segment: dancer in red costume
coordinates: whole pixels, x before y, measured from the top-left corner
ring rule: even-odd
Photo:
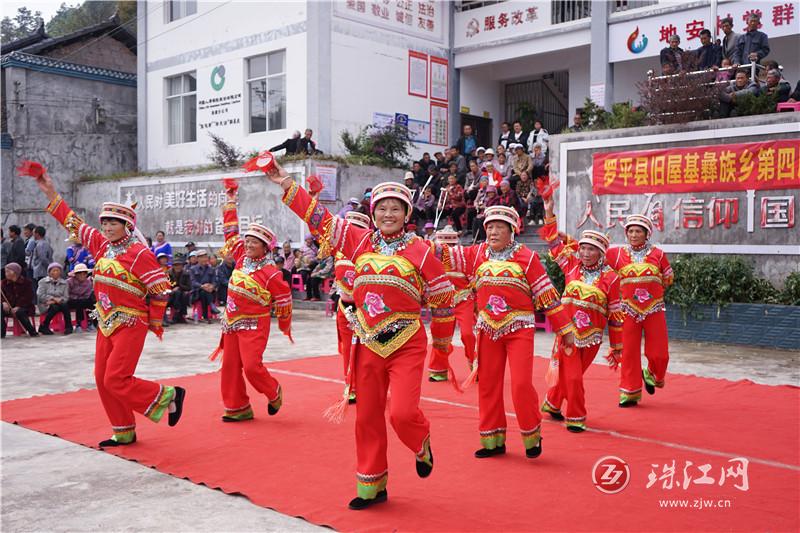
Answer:
[[[343,361],[344,375],[347,376],[349,367],[352,344],[353,330],[346,316],[346,311],[355,312],[355,304],[353,298],[353,285],[355,277],[355,265],[341,253],[337,252],[335,258],[334,270],[335,278],[334,282],[339,296],[336,315],[338,349]],[[371,222],[368,216],[356,211],[351,211],[345,214],[345,220],[358,227],[369,230]],[[355,389],[350,389],[348,401],[355,404],[356,398]]]
[[[651,220],[644,215],[634,214],[628,216],[624,225],[628,245],[610,248],[606,255],[606,263],[619,274],[622,308],[625,314],[623,326],[623,342],[620,383],[619,407],[632,407],[641,401],[642,380],[648,393],[654,394],[656,388],[663,388],[669,358],[668,349],[668,336],[665,313],[664,291],[673,281],[673,272],[664,251],[650,243],[653,229]],[[643,334],[648,366],[642,370],[641,355],[641,343]]]
[[[84,223],[56,191],[51,178],[40,164],[27,162],[19,169],[20,173],[35,177],[39,187],[49,200],[48,212],[69,231],[71,237],[84,245],[96,260],[93,277],[98,323],[94,375],[101,401],[112,426],[112,437],[99,443],[100,448],[134,444],[136,440],[134,411],[157,423],[168,412],[168,424],[173,427],[181,418],[185,393],[183,388],[163,385],[133,376],[143,348],[147,332],[151,331],[161,338],[163,334],[162,321],[170,289],[170,282],[153,254],[135,231],[136,216],[133,208],[108,201],[103,205],[99,216],[102,232]]]
[[[454,324],[452,315],[453,287],[442,265],[423,241],[413,233],[405,233],[404,226],[413,209],[410,189],[393,182],[382,183],[373,188],[370,205],[375,231],[365,230],[332,215],[276,164],[273,169],[264,168],[270,179],[284,189],[284,203],[306,222],[313,234],[319,237],[321,253],[340,252],[355,264],[354,297],[356,312],[347,316],[359,341],[352,354],[351,370],[341,407],[346,407],[353,375],[358,396],[356,425],[357,495],[348,506],[356,511],[387,500],[388,475],[387,440],[385,417],[387,391],[391,390],[390,422],[401,441],[414,452],[417,475],[427,477],[433,469],[433,456],[430,444],[430,425],[419,406],[422,376],[427,348],[427,334],[420,318],[421,306],[428,304],[434,314],[431,329],[434,349],[450,352]]]
[[[225,316],[222,320],[222,334],[219,346],[212,356],[212,360],[222,350],[221,389],[225,412],[221,419],[225,422],[237,422],[253,419],[254,413],[245,387],[245,376],[253,388],[266,396],[268,415],[276,415],[282,405],[283,393],[279,383],[267,370],[261,360],[268,341],[271,309],[275,312],[280,330],[291,339],[291,320],[292,306],[291,291],[273,260],[270,250],[275,240],[273,232],[261,224],[251,223],[242,238],[239,233],[239,223],[236,205],[237,183],[232,180],[226,180],[227,201],[223,208],[225,244],[221,252],[222,256],[232,255],[236,263],[228,284]]]
[[[476,367],[467,383],[478,377],[481,448],[474,453],[478,459],[504,454],[507,428],[503,395],[506,360],[510,366],[512,399],[527,458],[537,458],[541,453],[541,417],[537,392],[532,383],[535,310],[542,309],[569,351],[574,344],[574,328],[537,254],[513,239],[519,230],[519,217],[515,209],[504,206],[494,206],[486,208],[484,224],[487,235],[486,243],[468,247],[453,246],[450,250],[451,268],[474,278],[477,297],[478,318],[477,322],[478,340]]]
[[[456,291],[454,299],[454,311],[455,319],[458,325],[469,368],[472,369],[475,357],[475,344],[476,340],[474,329],[476,320],[475,313],[475,301],[472,280],[464,273],[452,270],[450,266],[449,250],[448,246],[459,244],[459,234],[448,225],[435,233],[435,242],[430,243],[437,256],[443,263]],[[447,354],[434,350],[428,370],[430,382],[447,382],[449,365]]]
[[[556,420],[565,420],[560,407],[567,400],[566,417],[566,428],[573,433],[585,431],[586,411],[583,382],[583,374],[595,358],[602,342],[603,332],[608,323],[610,347],[607,359],[611,368],[616,368],[621,358],[623,313],[621,309],[619,291],[619,277],[603,260],[609,245],[608,236],[590,229],[582,232],[580,240],[576,242],[571,236],[557,231],[557,220],[553,210],[554,201],[551,196],[544,203],[546,214],[545,225],[542,229],[543,236],[550,244],[550,255],[558,264],[565,276],[565,288],[561,300],[574,325],[576,350],[570,355],[565,355],[559,351],[555,355],[558,366],[558,383],[548,390],[541,409]]]

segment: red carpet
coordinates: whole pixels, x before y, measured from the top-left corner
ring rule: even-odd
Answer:
[[[475,388],[459,396],[446,384],[424,383],[422,407],[431,420],[436,466],[430,479],[416,478],[413,456],[390,431],[389,503],[363,512],[348,511],[345,504],[355,494],[354,409],[349,410],[345,424],[333,425],[322,419],[321,412],[340,396],[342,386],[326,379],[340,379],[341,365],[337,357],[322,357],[271,364],[285,391],[285,404],[277,417],[267,417],[265,401],[259,400],[255,422],[227,425],[220,422],[221,406],[216,373],[170,380],[189,389],[184,417],[176,429],[139,420],[137,445],[111,452],[167,473],[231,493],[241,493],[259,505],[340,530],[379,531],[531,531],[573,530],[588,531],[800,531],[800,389],[786,386],[777,387],[676,375],[668,375],[667,386],[634,410],[616,408],[616,374],[594,364],[586,376],[590,432],[574,436],[552,421],[543,425],[543,456],[526,461],[513,417],[509,419],[508,455],[479,461],[471,456],[478,445]],[[95,391],[83,390],[71,393],[3,402],[1,419],[90,447],[110,434]],[[613,453],[630,466],[630,485],[617,495],[603,494],[594,487],[590,471],[599,458]],[[734,488],[743,478],[727,478],[720,487],[720,473],[733,457],[749,457],[747,491]],[[663,488],[666,478],[646,488],[652,468],[660,479],[675,461],[674,488]],[[688,460],[687,478],[702,478],[699,466],[708,465],[713,484],[683,483]],[[540,395],[544,390],[545,360],[537,358],[535,373]],[[453,357],[462,380],[466,373],[461,354]],[[506,411],[514,411],[507,393]]]

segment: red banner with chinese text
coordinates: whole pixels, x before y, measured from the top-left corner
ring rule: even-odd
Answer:
[[[785,189],[800,188],[800,139],[775,140],[775,141],[622,152],[594,153],[592,174],[593,193],[597,195],[615,194],[669,193]]]

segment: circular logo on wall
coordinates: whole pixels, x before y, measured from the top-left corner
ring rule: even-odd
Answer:
[[[629,36],[627,42],[627,47],[632,53],[637,54],[641,53],[646,47],[648,43],[647,36],[642,33],[641,36],[641,40],[637,40],[640,34],[638,25],[635,30]]]
[[[600,491],[606,494],[615,494],[620,492],[626,488],[630,480],[630,470],[628,464],[623,460],[615,456],[606,456],[599,459],[595,464],[592,471],[592,478],[594,486]]]
[[[211,86],[215,91],[219,91],[223,88],[225,81],[225,66],[221,65],[214,68],[211,73],[211,78],[210,80]]]

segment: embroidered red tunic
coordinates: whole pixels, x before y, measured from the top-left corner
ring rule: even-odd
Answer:
[[[273,309],[281,331],[288,336],[291,326],[292,301],[290,288],[283,278],[281,271],[276,267],[269,254],[259,259],[251,259],[245,256],[244,242],[239,233],[237,208],[235,203],[229,201],[223,207],[223,217],[225,245],[221,251],[223,255],[231,255],[235,261],[235,266],[230,278],[228,286],[225,316],[222,320],[223,334],[245,329],[257,329],[260,318],[269,316]]]
[[[101,333],[107,337],[114,333],[118,328],[145,324],[160,338],[163,333],[162,322],[171,286],[168,278],[152,252],[143,244],[129,237],[113,244],[96,229],[84,223],[59,195],[47,207],[48,212],[69,231],[72,236],[80,240],[96,260],[93,276],[96,301],[95,308]]]
[[[349,304],[353,302],[353,295],[355,275],[355,264],[338,251],[335,256],[334,271],[334,281],[337,291],[340,296],[340,302]]]
[[[650,314],[665,310],[664,297],[665,288],[673,283],[673,272],[665,253],[660,249],[648,244],[643,250],[639,251],[634,250],[628,245],[610,248],[606,255],[606,263],[620,275],[620,287],[623,311],[640,322]]]
[[[347,312],[356,334],[365,345],[380,356],[386,358],[408,341],[421,327],[420,312],[422,305],[430,305],[433,317],[431,331],[434,348],[444,350],[449,349],[455,324],[452,312],[454,291],[441,263],[434,257],[429,246],[414,234],[404,234],[399,241],[388,244],[378,237],[380,233],[358,227],[345,220],[333,216],[303,189],[294,184],[284,194],[283,201],[307,223],[313,234],[320,238],[320,255],[329,255],[332,251],[339,252],[354,265],[353,298],[356,313]]]
[[[535,328],[535,310],[543,310],[557,333],[562,336],[574,329],[567,313],[561,304],[558,293],[550,281],[537,253],[516,242],[506,250],[493,254],[485,242],[479,245],[466,247],[459,246],[451,247],[451,260],[453,269],[474,277],[477,296],[478,319],[475,327],[495,340],[518,329]]]

